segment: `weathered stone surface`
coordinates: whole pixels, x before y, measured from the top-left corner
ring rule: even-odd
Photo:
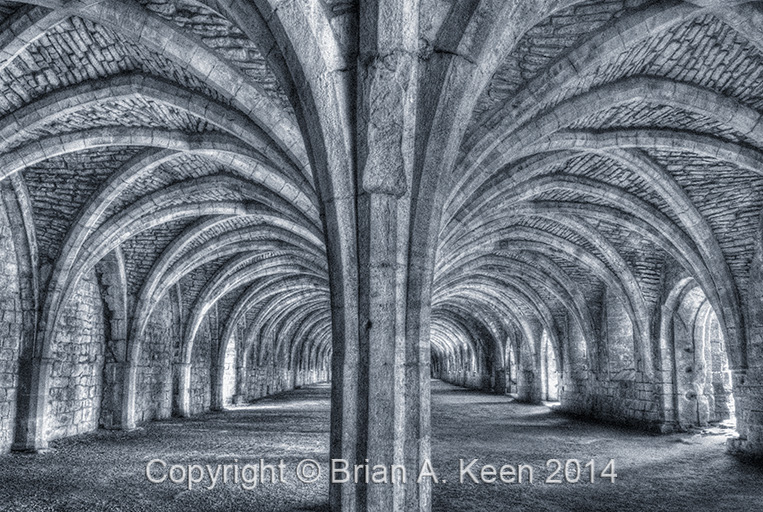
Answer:
[[[145,332],[142,346],[141,361],[139,365],[137,385],[139,389],[136,399],[137,420],[143,422],[155,419],[164,419],[170,417],[172,410],[172,373],[173,351],[174,345],[180,334],[177,329],[169,299],[165,298],[158,304]]]
[[[1,354],[0,359],[0,404],[0,453],[8,452],[13,442],[16,412],[16,403],[18,383],[18,363],[23,325],[22,308],[19,281],[19,270],[14,242],[11,231],[12,227],[4,203],[0,208],[0,350]]]
[[[102,389],[102,375],[104,359],[104,317],[98,287],[93,275],[82,281],[72,302],[65,312],[55,340],[53,340],[53,362],[47,407],[49,412],[46,437],[51,440],[87,432],[97,428],[100,411],[100,400]]]
[[[763,237],[759,220],[763,206],[763,13],[757,5],[729,5],[714,11],[693,3],[628,0],[465,2],[382,0],[369,2],[106,0],[29,6],[0,1],[0,175],[5,209],[0,208],[0,451],[44,449],[47,441],[103,427],[127,429],[175,414],[187,417],[332,378],[331,457],[418,466],[429,455],[429,377],[534,403],[557,398],[568,412],[663,431],[706,425],[736,416],[739,436],[731,449],[763,454]],[[428,484],[393,487],[333,485],[330,504],[342,511],[426,512],[432,508]]]

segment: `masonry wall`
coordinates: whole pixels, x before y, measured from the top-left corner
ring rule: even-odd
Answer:
[[[173,313],[169,298],[165,296],[156,306],[145,331],[143,340],[140,360],[137,373],[136,392],[135,417],[137,422],[144,422],[156,419],[164,419],[170,417],[172,412],[172,367],[174,342],[179,334],[173,320]]]
[[[470,389],[484,389],[486,380],[489,389],[490,379],[488,375],[483,375],[484,372],[473,371],[465,367],[464,364],[453,364],[452,362],[442,361],[436,370],[433,374],[434,377],[448,383]]]
[[[606,317],[602,334],[602,338],[606,340],[606,349],[603,354],[606,359],[602,366],[606,366],[607,373],[616,380],[629,379],[636,366],[635,362],[634,337],[633,325],[628,316],[623,303],[608,289],[605,296],[606,304],[605,311]]]
[[[248,359],[245,366],[241,366],[240,361],[238,362],[236,378],[242,381],[237,387],[239,394],[233,398],[239,402],[252,401],[270,395],[290,390],[305,385],[328,381],[331,377],[329,367],[305,369],[285,367],[285,362],[280,364],[270,360],[258,362],[258,347],[248,351]],[[237,343],[241,343],[241,337],[236,336]]]
[[[589,375],[587,379],[565,378],[561,398],[561,408],[567,412],[607,421],[654,429],[658,429],[662,422],[659,400],[653,383],[639,372],[630,377],[616,379],[606,376]]]
[[[250,364],[245,375],[247,393],[246,398],[248,401],[257,399],[272,394],[278,393],[287,389],[285,382],[287,377],[279,369],[274,366],[269,364],[259,365]]]
[[[570,347],[567,354],[566,369],[560,392],[561,409],[567,412],[615,423],[625,424],[657,430],[662,422],[660,398],[655,385],[650,378],[636,369],[632,325],[619,299],[609,291],[602,295],[600,334],[600,345],[596,347],[585,347],[579,330],[568,324],[567,329]],[[588,358],[589,364],[585,363],[581,358]]]
[[[22,325],[22,314],[19,281],[19,272],[13,239],[11,233],[11,225],[4,204],[0,200],[0,454],[8,452],[13,441],[18,380],[18,362]]]
[[[296,387],[330,380],[329,370],[325,369],[313,371],[289,369],[270,365],[248,368],[246,375],[247,382],[246,386],[247,392],[246,401],[250,401],[270,395],[291,390]]]
[[[52,360],[49,395],[47,406],[47,439],[52,440],[79,434],[97,429],[98,425],[102,388],[105,336],[103,307],[99,289],[95,276],[92,272],[82,280],[70,302],[65,308],[62,319],[56,329],[52,345]]]

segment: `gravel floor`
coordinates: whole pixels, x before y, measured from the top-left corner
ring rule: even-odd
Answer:
[[[448,467],[447,483],[435,486],[433,511],[612,511],[687,512],[710,511],[763,511],[763,467],[758,463],[743,462],[725,452],[726,432],[715,429],[705,433],[660,436],[607,425],[573,419],[555,413],[547,407],[513,403],[510,398],[469,391],[439,383],[433,384],[433,462]],[[481,484],[459,483],[459,458],[468,462],[477,457],[476,468],[485,463],[495,466],[525,464],[534,467],[534,482]],[[594,483],[590,484],[590,470],[584,469],[579,483],[545,484],[556,466],[546,464],[550,459],[580,461],[581,466],[594,459]],[[617,477],[614,483],[598,476],[610,459],[614,460]],[[575,480],[574,462],[570,462],[569,480]],[[564,478],[564,470],[555,476]]]
[[[441,482],[434,486],[434,511],[722,511],[763,511],[763,467],[731,457],[724,452],[724,432],[658,436],[566,418],[543,406],[516,405],[510,398],[478,393],[435,382],[433,386],[433,468]],[[50,453],[0,456],[0,510],[101,511],[325,511],[327,498],[327,461],[329,417],[328,385],[299,390],[223,413],[212,413],[193,419],[154,422],[134,432],[97,432],[53,443]],[[512,483],[459,483],[459,458],[466,464],[477,458],[471,472],[480,478],[480,467],[524,464],[533,468],[533,482]],[[580,461],[581,466],[594,459],[594,484],[590,483],[590,470],[583,468],[580,483],[544,483],[550,473],[545,462],[551,459]],[[201,481],[188,490],[187,466],[228,466],[228,483],[222,483],[222,467],[214,488],[210,476],[191,470]],[[321,476],[316,483],[300,483],[295,474],[298,462],[309,457],[324,466]],[[165,460],[168,468],[153,466],[152,478],[161,478],[174,463],[186,468],[185,480],[179,467],[172,472],[178,482],[150,483],[146,476],[146,465],[153,459]],[[284,462],[284,482],[258,482],[260,458],[273,465]],[[610,458],[615,460],[615,483],[599,475]],[[569,462],[569,480],[575,480],[574,462]],[[232,480],[237,466],[240,478],[237,484]],[[243,470],[246,464],[253,464],[257,471]]]

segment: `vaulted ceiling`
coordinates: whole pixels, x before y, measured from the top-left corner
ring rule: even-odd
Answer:
[[[568,320],[587,337],[595,328],[595,297],[615,292],[645,347],[650,333],[650,312],[659,307],[661,271],[665,265],[678,266],[702,286],[733,346],[741,347],[742,310],[763,197],[763,123],[763,11],[759,1],[715,8],[677,1],[591,0],[556,2],[544,18],[527,23],[507,52],[496,55],[496,65],[465,128],[442,219],[434,285],[432,340],[435,351],[472,350],[485,333],[501,341],[527,317],[537,318],[554,338]],[[73,1],[42,0],[32,3],[0,1],[0,176],[25,206],[39,261],[43,321],[51,330],[79,280],[110,253],[123,258],[131,306],[133,335],[142,332],[160,298],[177,287],[188,315],[185,342],[191,344],[198,326],[213,308],[229,330],[244,320],[287,344],[313,344],[327,351],[331,341],[328,269],[320,207],[295,89],[307,86],[288,76],[286,61],[261,23],[235,2],[210,0]],[[353,2],[315,2],[344,46],[351,45]],[[452,3],[428,0],[423,33],[435,33]]]

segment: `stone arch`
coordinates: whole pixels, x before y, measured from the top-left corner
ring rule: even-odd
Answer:
[[[560,390],[562,383],[562,374],[561,361],[557,359],[556,353],[549,339],[548,332],[545,328],[541,336],[540,349],[541,396],[542,400],[552,402],[558,402],[561,395]]]
[[[259,86],[254,84],[240,72],[219,57],[194,37],[182,33],[156,16],[135,5],[109,0],[86,6],[77,10],[76,14],[108,27],[181,64],[225,96],[232,99],[235,106],[255,121],[286,154],[292,154],[296,161],[307,162],[297,129],[292,120],[285,116],[261,90]]]
[[[24,426],[30,419],[30,412],[41,406],[42,398],[31,393],[31,381],[41,369],[35,357],[40,348],[35,339],[34,328],[37,316],[39,280],[37,270],[37,243],[28,192],[23,181],[16,179],[0,183],[0,225],[2,245],[0,249],[0,259],[6,279],[2,292],[5,311],[3,325],[6,368],[4,380],[13,383],[7,387],[3,403],[7,412],[0,420],[3,434],[0,438],[0,452],[11,448],[22,451],[29,450],[33,445],[33,440],[28,439]]]
[[[716,398],[726,404],[725,415],[730,413],[729,407],[732,383],[729,378],[724,384],[721,375],[714,375],[714,363],[720,368],[726,368],[728,374],[727,350],[720,331],[713,332],[713,322],[717,323],[713,310],[703,291],[696,281],[690,277],[679,280],[672,289],[662,305],[660,331],[661,385],[664,422],[664,429],[682,429],[705,426],[710,422],[729,419],[715,407]],[[712,337],[721,351],[709,345]],[[713,357],[721,358],[713,363]],[[720,388],[714,387],[716,380]]]
[[[691,18],[707,12],[680,1],[662,2],[622,17],[606,29],[590,36],[574,47],[522,88],[512,102],[493,112],[488,113],[478,121],[481,129],[474,132],[465,142],[466,150],[458,166],[468,165],[470,170],[462,175],[465,180],[482,161],[502,140],[501,134],[511,134],[522,124],[538,114],[547,105],[554,94],[566,87],[570,87],[578,77],[642,41],[656,33],[667,29]],[[464,182],[456,182],[451,190],[451,195],[462,188]]]

